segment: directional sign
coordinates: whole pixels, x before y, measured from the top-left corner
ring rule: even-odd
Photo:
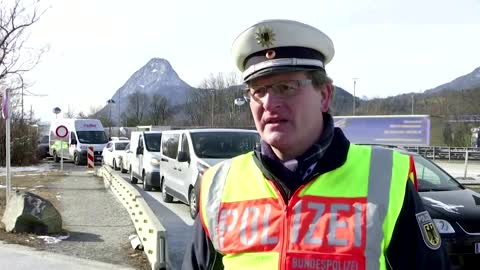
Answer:
[[[55,132],[57,137],[61,138],[65,138],[68,134],[69,131],[68,130],[66,126],[62,125],[61,125],[57,127]]]

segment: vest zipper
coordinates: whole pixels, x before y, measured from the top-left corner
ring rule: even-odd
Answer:
[[[280,200],[282,204],[284,210],[286,214],[284,220],[282,229],[283,235],[282,235],[280,252],[279,257],[279,270],[284,270],[287,268],[287,264],[286,255],[288,247],[290,231],[289,232],[290,216],[291,214],[290,205],[293,200],[294,204],[297,200],[297,194],[303,190],[308,183],[300,186],[294,193],[290,198],[287,203],[283,200]],[[274,190],[278,195],[282,195],[280,190],[274,185],[272,185]]]

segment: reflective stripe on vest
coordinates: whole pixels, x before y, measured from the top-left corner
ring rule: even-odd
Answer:
[[[225,265],[229,259],[228,255],[235,255],[235,263],[243,253],[246,265],[258,266],[258,252],[263,252],[262,263],[275,259],[279,265],[287,264],[297,269],[313,269],[322,265],[327,267],[330,262],[332,269],[385,269],[384,252],[393,232],[393,226],[400,210],[388,212],[391,190],[391,180],[394,173],[401,177],[405,170],[404,183],[408,175],[404,165],[394,167],[394,152],[388,149],[351,145],[348,155],[361,155],[370,154],[368,177],[368,183],[359,183],[360,187],[366,184],[364,203],[355,203],[355,199],[349,199],[352,203],[342,204],[340,198],[333,198],[333,203],[328,203],[329,199],[325,197],[315,197],[317,192],[314,184],[318,181],[332,180],[328,173],[312,181],[302,189],[311,193],[305,194],[299,193],[298,202],[292,207],[294,213],[290,213],[291,226],[286,222],[276,222],[268,219],[273,216],[286,220],[287,214],[279,213],[275,203],[284,202],[281,198],[268,194],[262,199],[250,199],[249,194],[244,194],[246,199],[238,201],[239,207],[222,209],[222,195],[234,191],[225,190],[227,180],[238,176],[230,176],[231,167],[248,164],[243,170],[257,170],[252,174],[262,176],[258,168],[254,165],[251,154],[238,157],[234,160],[222,163],[206,174],[201,188],[200,209],[202,221],[216,250],[224,254],[226,236],[235,234],[239,238],[229,239],[229,243],[235,241],[244,246],[252,245],[255,240],[265,248],[246,252],[230,250],[224,258]],[[322,244],[340,247],[351,245],[350,249],[362,250],[364,261],[355,257],[351,259],[331,260],[320,253],[315,257],[301,255],[302,246],[322,246]],[[324,225],[329,228],[324,243],[315,228],[326,219],[324,213],[328,222]],[[302,221],[302,209],[314,213],[310,223]],[[280,224],[286,224],[289,235],[283,238],[277,230]],[[348,222],[340,220],[342,212],[350,213],[354,218]],[[356,167],[352,162],[337,169],[350,176],[345,170]],[[337,232],[344,232],[348,226],[351,231],[346,238],[337,236]],[[256,192],[255,185],[249,185],[254,179],[249,179],[245,183],[253,188],[252,193]],[[399,190],[397,197],[397,201],[404,197],[404,190]],[[286,246],[298,246],[297,250],[279,248]],[[249,207],[239,206],[243,201],[250,202]],[[270,263],[267,268],[274,269],[278,267]],[[262,178],[265,183],[270,186],[269,180]],[[396,163],[403,163],[403,157]],[[283,253],[289,251],[289,258]],[[236,197],[244,197],[236,193]],[[301,225],[309,227],[301,229]],[[236,172],[244,172],[239,170],[232,170]],[[372,149],[367,153],[365,149]],[[391,216],[385,221],[387,215]]]

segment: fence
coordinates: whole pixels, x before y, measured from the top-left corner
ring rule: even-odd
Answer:
[[[434,160],[436,159],[445,160],[465,160],[467,156],[467,160],[480,160],[480,148],[464,147],[440,147],[432,146],[428,147],[408,146],[402,147],[410,152],[414,152],[419,154],[426,158]]]

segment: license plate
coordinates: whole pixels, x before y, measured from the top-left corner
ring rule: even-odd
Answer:
[[[475,254],[480,254],[480,243],[475,243]]]

